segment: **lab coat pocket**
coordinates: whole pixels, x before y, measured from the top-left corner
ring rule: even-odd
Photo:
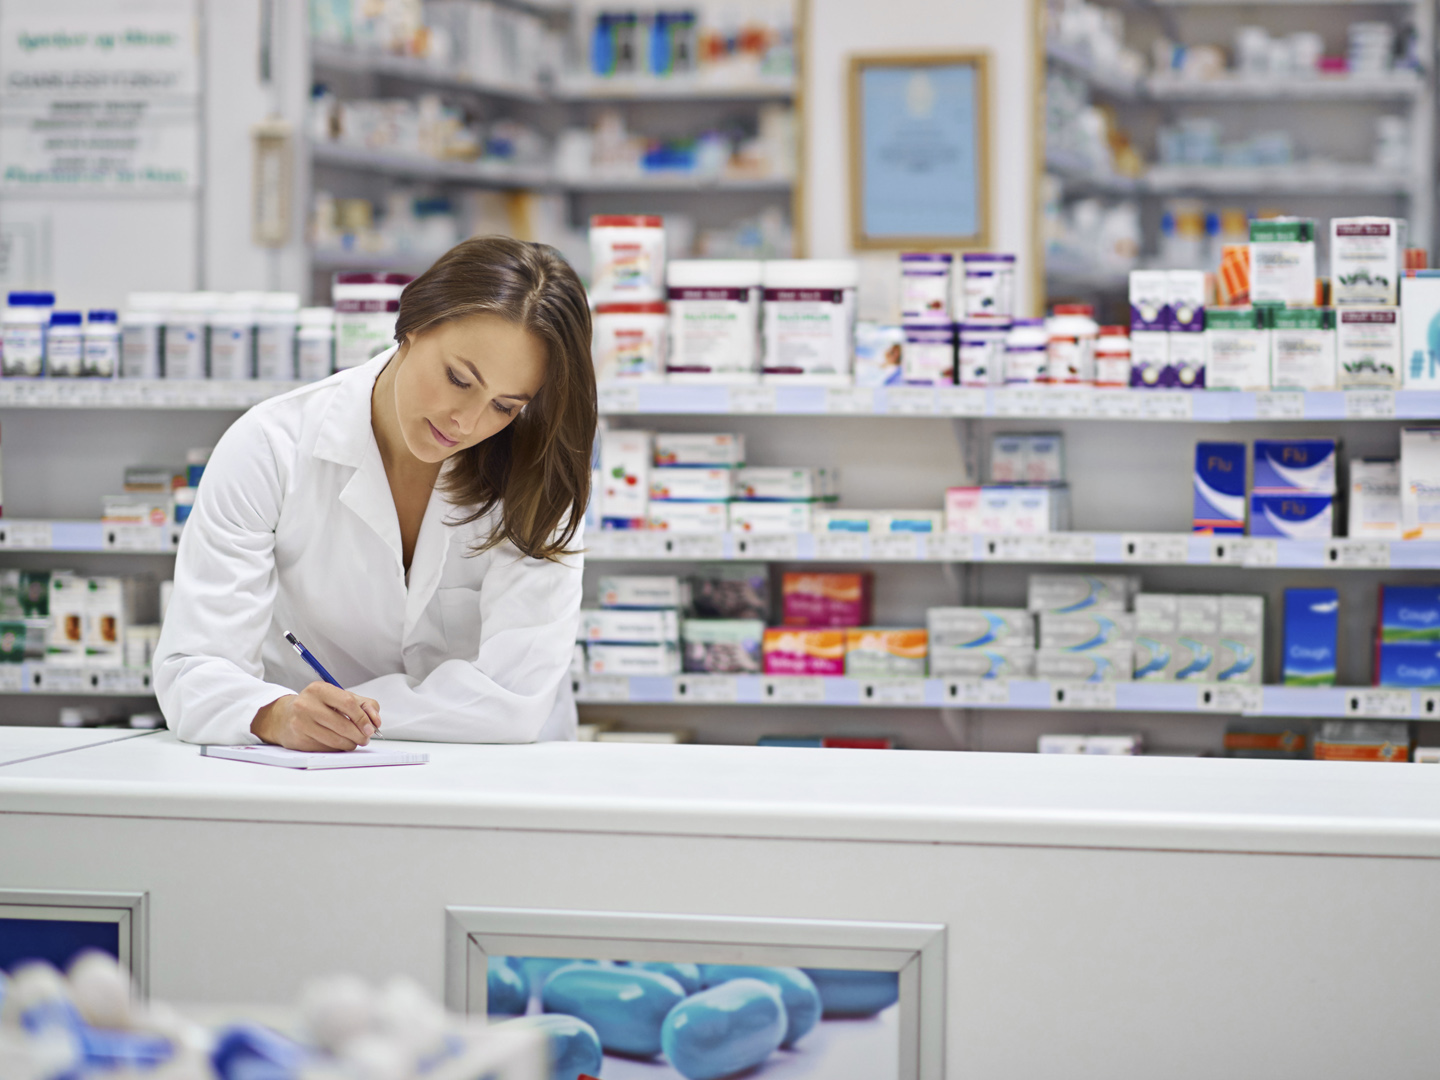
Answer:
[[[445,653],[450,657],[474,661],[478,654],[481,629],[480,590],[462,587],[437,589],[444,636]]]

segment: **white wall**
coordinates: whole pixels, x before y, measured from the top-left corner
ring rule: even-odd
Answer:
[[[847,71],[850,54],[896,52],[927,53],[984,49],[990,50],[990,103],[992,247],[1019,254],[1022,268],[1030,264],[1034,211],[1033,142],[1035,103],[1034,4],[1026,0],[809,0],[808,29],[805,44],[805,230],[809,255],[817,257],[851,256],[850,229]],[[894,292],[894,255],[868,255],[862,303],[880,316],[887,302],[878,291]],[[1019,280],[1021,311],[1031,310],[1031,278],[1023,268]]]

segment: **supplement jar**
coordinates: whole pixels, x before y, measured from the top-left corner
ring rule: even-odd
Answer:
[[[54,311],[51,315],[46,347],[46,374],[52,377],[78,377],[82,374],[83,356],[83,317],[80,311]]]
[[[851,374],[859,265],[855,260],[816,260],[775,260],[764,263],[762,271],[763,297],[763,372],[767,381],[782,382],[794,381],[841,386],[849,384]]]
[[[943,252],[929,253],[904,253],[900,255],[902,318],[905,322],[919,322],[932,323],[951,320],[950,302],[952,254]]]
[[[326,378],[335,371],[335,310],[327,307],[300,308],[296,344],[296,362],[298,378],[303,381],[315,381]]]
[[[955,348],[954,325],[945,321],[928,323],[911,323],[904,326],[904,343],[902,347],[902,382],[911,385],[955,385]]]
[[[4,377],[39,377],[45,373],[46,336],[54,303],[54,293],[17,291],[9,293],[3,319],[3,373]]]
[[[591,301],[596,304],[661,301],[665,298],[665,237],[662,217],[655,215],[593,215],[590,224],[590,240],[592,256]]]
[[[1046,370],[1049,339],[1044,319],[1038,318],[1014,319],[1006,339],[1003,380],[1006,385],[1025,385],[1039,382]]]
[[[255,363],[254,350],[256,311],[262,298],[260,293],[243,292],[221,295],[210,316],[210,377],[219,380],[247,380],[255,378]]]
[[[1007,342],[1011,327],[1010,322],[965,322],[958,325],[958,381],[961,386],[981,387],[1003,383]]]
[[[669,319],[664,301],[602,304],[596,307],[593,320],[593,357],[597,380],[663,381]]]
[[[1131,358],[1129,331],[1124,325],[1101,326],[1095,348],[1094,381],[1097,386],[1126,387],[1130,386]]]
[[[1062,304],[1055,307],[1053,316],[1047,321],[1046,328],[1049,336],[1048,353],[1043,381],[1058,384],[1093,383],[1095,378],[1095,348],[1099,328],[1093,317],[1093,307],[1085,304]]]
[[[299,299],[297,293],[262,293],[256,317],[255,337],[256,375],[258,379],[278,381],[291,381],[296,379],[296,332],[298,323]]]
[[[120,373],[123,378],[159,379],[163,375],[163,345],[165,314],[173,303],[173,294],[161,293],[131,293],[127,298],[126,308],[121,317],[121,364]]]
[[[361,365],[394,344],[394,333],[402,290],[413,278],[405,274],[339,273],[335,277],[332,293],[334,308],[334,368],[340,370]]]
[[[959,316],[966,322],[982,320],[1010,321],[1014,316],[1015,280],[1015,256],[1011,254],[987,253],[967,253],[962,255],[962,272],[957,278],[960,305],[957,309]]]
[[[208,350],[207,345],[208,317],[220,298],[214,293],[184,293],[174,295],[165,322],[163,344],[163,376],[167,379],[198,380],[208,378]]]
[[[92,310],[88,312],[83,341],[82,374],[88,377],[111,378],[117,376],[120,366],[120,332],[117,314],[114,310]]]
[[[761,298],[762,264],[757,260],[680,260],[668,264],[666,272],[670,310],[670,345],[667,364],[672,381],[753,381],[760,367],[759,323]]]

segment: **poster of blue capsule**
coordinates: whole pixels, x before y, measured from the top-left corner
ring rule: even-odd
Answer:
[[[740,1075],[758,1080],[899,1080],[899,978],[896,972],[680,962],[629,962],[491,956],[488,960],[487,997],[490,1022],[539,1027],[550,1041],[551,1080],[573,1080],[585,1076],[609,1080],[719,1080]]]

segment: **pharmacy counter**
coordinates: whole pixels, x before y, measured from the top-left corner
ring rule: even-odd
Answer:
[[[475,983],[464,934],[480,926],[468,949],[554,930],[557,911],[664,916],[757,921],[751,957],[796,927],[794,944],[928,941],[915,1016],[923,1037],[916,1077],[1212,1077],[1218,1075],[1424,1075],[1432,1061],[1430,1003],[1440,999],[1440,927],[1429,911],[1440,892],[1440,770],[1408,765],[586,744],[505,747],[390,744],[431,753],[429,765],[304,773],[207,758],[163,733],[0,766],[0,889],[145,894],[151,990],[172,1001],[284,1000],[312,973],[351,969],[374,979],[405,971],[453,999]],[[698,942],[701,938],[641,919],[630,939]],[[570,935],[579,943],[604,935],[582,918]],[[0,728],[0,762],[15,755]]]
[[[0,726],[0,766],[18,763],[62,754],[84,748],[153,735],[153,731],[136,731],[124,729],[104,728],[81,729],[45,727]]]

